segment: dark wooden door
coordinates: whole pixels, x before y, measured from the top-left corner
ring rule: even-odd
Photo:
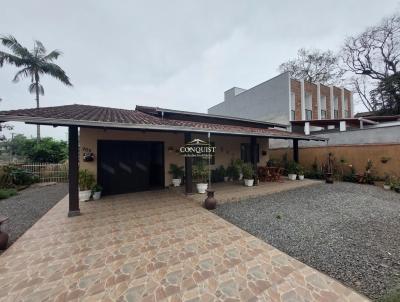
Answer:
[[[120,141],[98,141],[98,180],[103,189],[103,194],[116,194],[134,192],[148,190],[154,187],[162,187],[164,180],[164,163],[163,144],[159,142]]]

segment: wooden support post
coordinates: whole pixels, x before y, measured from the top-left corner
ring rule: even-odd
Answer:
[[[79,170],[78,155],[79,157],[78,146],[78,126],[69,126],[68,137],[69,169],[69,208],[68,217],[72,217],[75,216],[80,215],[79,202],[79,185],[78,180]]]
[[[189,157],[185,157],[185,193],[188,194],[192,194],[193,192],[192,170],[193,158]],[[190,132],[185,132],[184,135],[184,140],[185,144],[191,141],[192,140],[192,136]]]
[[[254,168],[258,167],[257,166],[257,141],[256,137],[252,136],[250,139],[250,156],[251,162]]]
[[[297,139],[293,139],[293,160],[297,163],[299,163],[299,152],[298,141]]]

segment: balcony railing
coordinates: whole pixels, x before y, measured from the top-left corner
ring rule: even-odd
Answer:
[[[339,117],[339,112],[336,108],[334,111],[334,119],[338,119]]]

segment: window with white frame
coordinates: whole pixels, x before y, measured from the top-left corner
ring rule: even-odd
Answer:
[[[326,96],[320,96],[320,105],[321,115],[321,119],[326,119],[327,117],[327,111]]]
[[[338,96],[334,96],[334,118],[337,119],[339,118],[339,109],[338,111],[339,105],[339,100]]]
[[[295,120],[295,106],[296,108],[295,101],[296,101],[295,98],[295,93],[293,92],[291,92],[290,107],[291,116],[291,120]]]
[[[306,120],[311,120],[312,118],[312,95],[309,93],[305,93],[305,114]]]

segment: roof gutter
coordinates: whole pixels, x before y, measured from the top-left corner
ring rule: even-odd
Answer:
[[[34,124],[56,126],[69,126],[109,128],[129,129],[136,130],[156,130],[163,131],[186,132],[210,133],[219,134],[225,134],[245,136],[251,136],[266,137],[280,139],[294,139],[310,141],[310,140],[321,141],[326,141],[329,139],[313,136],[301,136],[294,135],[286,136],[269,134],[241,132],[241,131],[236,132],[220,130],[216,130],[211,128],[207,128],[201,129],[193,127],[188,127],[165,125],[139,124],[119,124],[111,122],[87,121],[64,119],[58,119],[35,117],[0,115],[0,122],[12,121],[23,122],[30,124]]]

